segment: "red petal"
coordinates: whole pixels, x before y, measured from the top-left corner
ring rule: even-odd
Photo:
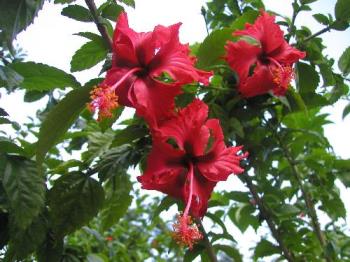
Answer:
[[[271,90],[275,87],[269,68],[266,66],[261,65],[257,65],[257,66],[254,71],[253,75],[242,81],[239,86],[239,90],[242,96],[247,98],[256,96],[268,93]]]
[[[283,44],[284,40],[284,34],[280,27],[275,22],[275,16],[271,16],[266,12],[262,11],[260,16],[258,17],[253,25],[247,24],[244,30],[235,31],[234,35],[238,36],[242,36],[246,35],[250,36],[254,38],[260,42],[263,50],[267,54],[276,50],[279,46]]]
[[[287,65],[290,65],[296,62],[300,59],[303,59],[306,55],[306,53],[299,50],[290,46],[285,40],[284,42],[280,47],[279,49],[268,55],[278,61],[279,63]]]
[[[161,126],[160,131],[162,136],[168,138],[170,137],[175,139],[179,147],[184,150],[186,146],[188,151],[189,149],[193,155],[201,155],[203,154],[209,139],[209,131],[204,125],[208,115],[208,107],[205,103],[198,99],[195,99],[193,102],[179,112],[177,117],[173,118],[166,122]]]
[[[164,72],[168,73],[175,81],[182,84],[191,83],[197,81],[201,82],[207,85],[209,82],[209,77],[212,76],[212,73],[204,71],[199,70],[194,67],[195,59],[189,55],[190,51],[188,45],[184,45],[179,42],[179,36],[178,38],[180,23],[168,27],[169,32],[165,32],[164,27],[159,26],[155,28],[154,37],[159,40],[160,46],[159,50],[151,62],[149,66],[152,77],[158,77]],[[164,40],[167,38],[167,41]]]
[[[142,183],[142,188],[152,190],[157,190],[164,193],[179,199],[183,199],[183,191],[182,189],[184,185],[186,172],[181,161],[181,159],[184,154],[182,151],[173,149],[171,146],[165,143],[154,141],[152,148],[147,160],[147,168],[143,175],[138,177],[138,181]]]
[[[244,79],[249,76],[249,71],[250,67],[254,65],[258,59],[259,55],[262,51],[260,47],[250,44],[242,40],[235,43],[230,41],[225,47],[227,52],[226,59],[231,68],[236,71],[240,79]]]
[[[174,97],[181,92],[180,86],[176,85],[172,85],[166,84],[153,80],[150,78],[143,79],[136,79],[132,87],[132,91],[131,91],[133,95],[132,106],[136,108],[137,114],[143,117],[147,120],[149,125],[153,128],[157,128],[158,124],[167,119],[173,115],[174,103]]]
[[[211,130],[215,140],[212,148],[207,155],[203,156],[197,164],[197,166],[201,174],[209,180],[214,182],[223,181],[227,180],[228,176],[233,173],[238,175],[244,171],[240,166],[240,161],[247,156],[246,154],[240,155],[236,155],[243,147],[232,147],[228,148],[225,146],[224,139],[221,127],[217,119],[211,119],[207,121],[206,126]]]

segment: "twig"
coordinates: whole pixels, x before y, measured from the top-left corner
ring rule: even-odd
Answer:
[[[202,223],[201,219],[198,219],[197,217],[196,222],[197,223],[199,228],[203,235],[203,238],[207,253],[211,262],[218,262],[217,257],[216,259],[216,254],[211,243],[210,242],[207,234]]]
[[[331,30],[331,25],[328,26],[314,34],[304,39],[303,40],[304,43],[311,40],[312,39],[326,32]]]
[[[113,43],[110,37],[109,36],[105,26],[101,20],[101,18],[98,13],[94,0],[85,0],[85,2],[89,9],[95,24],[96,24],[98,30],[108,46],[109,50],[112,51],[113,45]]]
[[[294,27],[297,14],[298,16],[299,10],[294,10],[294,9],[293,7],[293,12],[292,19],[291,23],[288,29],[288,33],[287,42],[289,42],[292,36],[292,34]],[[297,2],[298,1],[294,0],[294,3],[297,4]]]
[[[311,219],[312,225],[312,226],[322,248],[323,248],[325,260],[329,262],[333,261],[332,258],[327,255],[326,248],[327,243],[323,233],[321,230],[315,207],[311,196],[304,186],[301,176],[290,153],[288,148],[282,143],[282,140],[279,135],[275,133],[275,135],[279,143],[279,144],[283,151],[285,157],[292,171],[292,173],[298,184],[302,193],[303,198],[306,206],[307,207],[307,211]]]
[[[245,182],[247,185],[259,209],[260,213],[267,223],[270,229],[273,236],[276,240],[282,252],[284,257],[290,262],[292,262],[296,261],[294,256],[293,254],[288,248],[285,244],[282,237],[279,232],[276,225],[275,224],[270,213],[267,208],[266,208],[262,198],[260,198],[255,187],[250,178],[247,174],[245,174],[240,176]]]

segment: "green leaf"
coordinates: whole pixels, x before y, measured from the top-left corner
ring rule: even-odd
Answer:
[[[232,191],[231,192],[225,193],[225,196],[232,200],[239,202],[245,203],[249,203],[250,198],[248,192]]]
[[[194,261],[197,256],[198,256],[205,250],[205,246],[204,245],[196,244],[192,249],[188,249],[185,254],[183,260],[183,262],[190,262]]]
[[[73,56],[71,62],[71,71],[74,72],[81,71],[90,68],[94,66],[105,59],[108,53],[108,49],[103,39],[101,37],[93,41],[88,42],[85,44],[78,50],[76,52]]]
[[[114,2],[107,2],[103,4],[99,7],[99,11],[100,10],[102,16],[105,18],[112,20],[114,22],[115,22],[120,13],[124,11],[124,8],[116,3]]]
[[[254,252],[254,259],[256,259],[268,256],[279,253],[279,248],[267,240],[266,239],[262,239],[257,245]]]
[[[298,89],[300,93],[314,93],[318,85],[319,81],[319,76],[315,69],[310,65],[308,64],[299,62],[298,64],[297,62],[297,83]]]
[[[332,67],[326,64],[319,64],[319,67],[323,82],[323,85],[324,87],[336,85],[334,84],[336,83],[334,78],[333,75]]]
[[[338,0],[335,6],[335,16],[337,20],[348,21],[350,20],[350,11],[349,13],[350,7],[350,1],[348,0]]]
[[[45,179],[38,174],[35,162],[29,160],[22,157],[12,156],[8,156],[3,174],[1,174],[5,191],[7,195],[13,215],[14,221],[17,227],[24,230],[32,223],[34,218],[39,214],[44,205],[45,185]]]
[[[340,58],[338,62],[338,66],[339,68],[346,77],[350,72],[350,47],[348,47],[343,53]]]
[[[0,137],[0,152],[3,153],[13,153],[18,154],[24,156],[25,156],[25,151],[20,147],[14,143],[6,139]]]
[[[59,140],[62,137],[72,124],[78,117],[80,113],[84,108],[86,104],[89,100],[90,92],[93,84],[93,82],[87,84],[82,88],[75,89],[66,95],[47,115],[42,124],[40,128],[39,134],[39,138],[37,144],[37,161],[39,165],[43,162],[46,154]]]
[[[148,131],[146,127],[144,126],[135,125],[131,125],[124,128],[126,129],[118,130],[117,129],[116,134],[112,144],[114,147],[123,145],[124,144],[129,144],[133,142],[134,140],[139,139],[148,135]]]
[[[346,105],[343,111],[342,118],[344,119],[350,112],[350,103]]]
[[[214,245],[213,247],[215,250],[224,252],[229,258],[233,259],[234,262],[242,262],[242,256],[237,249],[231,246],[227,245],[217,244],[218,245]]]
[[[227,41],[234,39],[232,35],[233,31],[238,29],[242,29],[247,22],[254,22],[258,14],[256,11],[248,11],[234,21],[230,28],[226,28],[214,31],[209,34],[203,42],[199,48],[197,56],[198,60],[197,67],[201,68],[205,68],[207,69],[214,65],[223,61],[223,57],[225,53],[225,46]]]
[[[255,210],[255,208],[250,204],[241,204],[236,207],[230,209],[228,215],[232,222],[240,229],[242,233],[245,232],[248,227],[251,226],[256,229],[259,225],[259,222],[255,216],[253,214]]]
[[[314,14],[313,16],[317,21],[318,22],[324,25],[328,25],[329,23],[329,19],[326,15],[320,14]]]
[[[8,41],[12,42],[13,39],[15,39],[17,34],[29,26],[33,21],[38,12],[42,7],[44,0],[31,1],[23,0],[10,0],[12,1],[0,0],[0,28],[4,33]]]
[[[111,261],[103,254],[94,254],[92,253],[87,255],[87,262],[106,262]]]
[[[53,221],[54,231],[59,237],[73,232],[87,223],[96,215],[103,205],[104,199],[104,191],[100,184],[94,179],[80,173],[70,173],[72,174],[65,175],[56,180],[53,187],[49,191],[48,195],[51,217]]]
[[[82,6],[78,5],[70,5],[62,9],[62,11],[61,14],[75,20],[83,22],[93,22],[93,19],[88,9]]]
[[[0,212],[0,251],[6,245],[9,240],[9,225],[8,213],[4,213]]]
[[[122,0],[119,2],[121,2],[127,5],[128,6],[135,8],[135,1],[133,0]]]
[[[44,64],[31,62],[20,62],[16,63],[12,63],[10,67],[22,76],[23,80],[20,86],[28,90],[44,91],[59,88],[71,87],[75,88],[80,87],[79,83],[75,78],[75,77],[59,69]]]
[[[167,210],[172,206],[178,202],[177,200],[172,197],[168,196],[165,196],[161,201],[154,212],[153,216],[155,217],[159,216],[162,211]]]
[[[301,210],[293,205],[287,204],[282,204],[273,210],[276,215],[281,218],[289,218],[295,216],[301,212]]]
[[[18,87],[21,83],[23,81],[23,77],[10,67],[11,65],[11,64],[8,66],[0,66],[0,79],[1,79],[6,82],[3,84],[11,88]],[[1,87],[1,83],[0,85]]]
[[[42,244],[37,250],[37,256],[38,262],[61,262],[64,260],[61,260],[63,252],[63,247],[64,243],[62,238],[56,240],[56,236],[52,234],[54,233],[50,231],[47,233],[46,238]]]
[[[106,186],[109,190],[108,189],[107,197],[105,202],[105,206],[101,212],[101,226],[103,231],[107,230],[114,224],[118,223],[119,219],[122,218],[127,211],[132,201],[132,196],[130,193],[132,189],[132,184],[127,174],[120,173],[113,177],[111,181],[108,181]]]
[[[77,0],[54,0],[54,3],[57,4],[69,4]]]
[[[10,225],[10,240],[8,249],[5,260],[12,257],[13,258],[9,260],[21,261],[36,250],[43,242],[45,238],[48,226],[47,223],[47,218],[44,214],[40,214],[40,215],[36,217],[30,225],[24,230],[14,225]]]

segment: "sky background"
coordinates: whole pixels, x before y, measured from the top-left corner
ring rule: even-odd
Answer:
[[[33,61],[47,64],[69,72],[71,58],[77,49],[87,41],[83,38],[72,34],[89,31],[98,33],[94,24],[78,22],[60,15],[63,6],[54,4],[46,1],[44,7],[40,12],[33,25],[17,36],[17,43],[27,54],[26,61]],[[130,25],[135,31],[151,31],[157,24],[167,25],[182,22],[180,30],[180,38],[183,43],[193,43],[203,41],[207,34],[204,21],[200,11],[202,5],[207,1],[199,0],[136,0],[136,9],[127,8]],[[338,102],[335,106],[329,107],[325,110],[330,114],[330,119],[334,124],[326,126],[325,131],[334,149],[336,154],[344,158],[350,158],[349,142],[348,135],[350,131],[350,115],[343,122],[341,115],[346,102]],[[10,114],[11,118],[20,123],[26,122],[28,116],[34,116],[36,109],[44,105],[46,101],[28,104],[20,102],[23,95],[7,95],[2,92],[0,101],[0,105]],[[317,13],[332,14],[336,0],[320,0],[311,5],[313,11],[301,13],[296,20],[296,25],[306,24],[314,33],[324,27],[314,20],[311,15]],[[337,60],[342,53],[350,44],[350,30],[346,32],[340,32],[334,31],[324,34],[323,38],[327,47],[326,54]],[[228,226],[236,239],[240,240],[238,246],[245,255],[249,254],[249,248],[259,241],[253,229],[249,228],[243,236],[233,225]],[[292,13],[291,0],[265,0],[266,9],[290,17]],[[100,65],[91,69],[73,74],[83,84],[90,79],[97,77],[100,70]],[[219,189],[230,190],[247,190],[233,175],[225,184],[219,184]],[[349,190],[345,189],[342,184],[338,183],[341,190],[342,199],[348,199],[350,195]],[[264,235],[270,232],[265,229],[260,229],[258,235]],[[79,0],[75,3],[85,6],[85,2]],[[350,209],[350,204],[344,201],[348,211]],[[321,215],[324,222],[328,219]],[[97,6],[102,1],[96,1]],[[348,213],[348,223],[350,218]]]

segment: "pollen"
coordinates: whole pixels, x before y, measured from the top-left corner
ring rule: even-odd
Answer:
[[[87,104],[87,108],[94,113],[97,109],[98,111],[98,117],[97,121],[100,121],[105,118],[110,118],[113,116],[112,111],[119,106],[118,101],[118,97],[115,93],[113,89],[106,85],[102,85],[98,86],[95,86],[93,90],[92,90],[90,94],[91,102]]]
[[[177,221],[174,223],[173,228],[174,231],[172,233],[173,239],[181,246],[188,246],[190,250],[194,247],[192,246],[204,237],[203,236],[202,234],[199,230],[197,226],[192,220],[190,216],[183,215],[179,214],[177,217]]]
[[[278,93],[283,93],[287,90],[290,83],[294,78],[294,72],[291,66],[287,65],[289,66],[284,66],[276,67],[273,69],[272,70],[272,74],[273,82],[278,86],[278,90],[280,90],[276,93],[278,96]]]

